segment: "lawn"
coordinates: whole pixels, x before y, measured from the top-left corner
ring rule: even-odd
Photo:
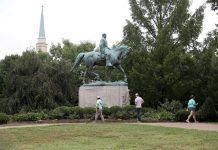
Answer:
[[[56,126],[36,127],[22,128],[4,129],[0,129],[0,150],[218,150],[218,133],[216,132],[203,131],[184,129],[172,128],[156,127],[144,125],[135,124],[115,123],[88,123],[86,124],[72,124]]]

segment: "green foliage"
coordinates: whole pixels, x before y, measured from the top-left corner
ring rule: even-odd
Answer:
[[[201,32],[204,14],[204,6],[199,7],[194,14],[190,14],[188,10],[190,6],[189,0],[179,0],[171,1],[173,0],[157,1],[133,0],[129,0],[132,21],[127,20],[127,24],[124,28],[124,38],[123,42],[131,47],[133,49],[125,62],[124,60],[124,65],[127,71],[128,80],[131,91],[135,92],[139,92],[145,101],[144,106],[149,107],[157,108],[160,102],[163,103],[165,99],[173,100],[174,99],[180,99],[182,100],[189,96],[190,92],[198,93],[196,88],[199,83],[198,77],[199,71],[197,69],[197,65],[199,60],[194,58],[191,52],[199,48],[200,43],[196,42],[197,39]],[[201,96],[205,98],[205,95]]]
[[[207,3],[211,4],[211,9],[215,11],[216,10],[218,10],[218,1],[216,0],[207,0]]]
[[[214,102],[210,97],[208,97],[200,108],[198,114],[198,116],[199,120],[206,121],[215,121],[216,119],[216,111],[215,107]]]
[[[51,54],[39,52],[37,53],[34,51],[29,51],[23,52],[22,56],[14,55],[5,57],[5,59],[0,62],[0,102],[1,106],[0,111],[5,112],[11,114],[17,113],[21,111],[30,112],[36,110],[41,110],[46,109],[50,110],[59,106],[68,105],[76,105],[78,102],[78,88],[81,83],[79,76],[81,72],[71,73],[70,71],[70,67],[76,56],[82,49],[86,51],[91,50],[95,47],[92,43],[88,42],[84,42],[77,45],[70,42],[64,39],[63,44],[63,48],[60,44],[56,45],[52,45],[51,50],[50,48]]]
[[[135,113],[136,109],[134,105],[126,105],[128,106],[124,106],[122,109],[122,110],[126,115],[126,119],[136,118],[134,117],[136,116]]]
[[[94,109],[96,108],[89,107],[85,107],[87,108],[83,108],[83,118],[86,119],[94,119],[96,110]]]
[[[178,121],[183,121],[184,122],[187,118],[189,114],[189,113],[186,109],[182,109],[178,111],[177,111],[175,115],[175,120]]]
[[[157,113],[159,117],[159,120],[170,120],[171,121],[175,119],[175,115],[171,112],[166,111],[162,111]]]
[[[183,106],[180,101],[176,100],[172,100],[170,103],[167,99],[165,102],[166,103],[161,104],[161,108],[174,114],[179,110],[182,109],[182,105]]]
[[[116,113],[116,110],[114,109],[111,110],[112,114],[115,114],[112,116],[116,119],[126,119],[124,120],[129,119],[135,118],[136,115],[135,110],[135,106],[131,105],[126,105],[128,106],[121,107]]]
[[[51,45],[50,52],[53,58],[57,60],[70,60],[70,61],[74,60],[78,53],[81,52],[87,51],[91,51],[95,48],[95,44],[91,43],[87,41],[81,42],[80,44],[76,44],[72,43],[68,40],[63,39],[65,40],[62,41],[63,45],[62,47],[60,43],[56,44],[58,45],[53,44]]]
[[[96,109],[92,108],[82,108],[75,106],[77,107],[60,106],[62,107],[58,107],[53,110],[49,113],[50,118],[53,119],[81,119],[85,118],[86,119],[91,118],[91,115],[92,117],[95,111],[94,110]]]
[[[8,122],[10,119],[8,115],[4,113],[0,113],[0,124],[4,124],[8,123]]]
[[[53,119],[67,119],[71,113],[72,111],[70,107],[66,106],[60,106],[62,107],[58,107],[52,110],[49,114],[50,118]]]
[[[150,109],[152,111],[146,111],[142,112],[142,120],[145,121],[168,121],[166,120],[171,121],[175,119],[175,115],[173,113],[166,111],[157,111]]]
[[[111,115],[111,109],[107,107],[103,107],[103,114],[105,118],[109,118]]]
[[[153,121],[158,120],[156,116],[158,115],[156,115],[157,111],[151,108],[145,107],[143,108],[142,109],[141,116],[143,121]]]
[[[216,30],[211,31],[207,36],[203,43],[199,43],[197,39],[201,33],[205,6],[200,6],[192,15],[189,10],[190,6],[190,0],[166,0],[162,1],[134,0],[129,0],[131,15],[132,19],[127,21],[126,25],[123,29],[124,38],[122,42],[132,48],[131,51],[123,63],[128,79],[128,84],[131,94],[138,92],[143,98],[145,102],[142,106],[156,108],[161,104],[165,110],[174,113],[182,107],[180,103],[172,100],[180,100],[181,104],[186,104],[186,102],[191,93],[195,94],[198,102],[203,102],[209,95],[213,100],[215,108],[218,111],[218,77],[217,79],[218,70],[217,43],[218,39]],[[53,110],[54,115],[51,115],[52,118],[73,118],[71,119],[90,118],[89,113],[84,116],[81,108],[69,108],[69,112],[64,112],[65,108],[56,108],[62,106],[76,106],[78,103],[78,90],[82,80],[80,75],[84,68],[84,65],[74,73],[70,73],[70,68],[78,53],[90,51],[95,48],[95,44],[87,41],[76,44],[72,43],[68,40],[63,40],[62,43],[52,44],[50,50],[50,54],[32,51],[23,52],[22,56],[16,55],[6,56],[0,63],[0,112],[4,112],[8,114],[12,114],[20,112],[29,112],[46,109]],[[133,112],[124,108],[113,107],[104,109],[106,117],[125,118],[130,118],[134,116]],[[207,3],[211,4],[212,10],[217,10],[217,0],[207,0]],[[100,77],[105,78],[105,69],[102,67],[97,67],[96,71],[100,72]],[[117,80],[123,75],[114,71],[112,74],[112,80]],[[133,96],[130,104],[134,104]],[[165,103],[165,98],[170,101]],[[149,117],[149,114],[144,115]]]
[[[83,108],[81,108],[77,106],[76,107],[72,107],[71,110],[71,112],[69,116],[69,119],[83,119]]]
[[[123,111],[122,110],[122,108],[118,106],[112,106],[110,109],[111,113],[111,117],[114,118],[119,118],[120,114],[119,112]],[[119,113],[119,114],[118,115],[118,113]]]
[[[42,112],[43,113],[36,113],[30,112],[28,113],[22,113],[16,114],[13,116],[13,120],[18,121],[35,121],[42,120],[47,118],[47,115]]]

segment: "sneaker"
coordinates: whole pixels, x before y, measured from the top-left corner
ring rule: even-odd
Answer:
[[[190,121],[188,120],[185,121],[188,123],[190,123]]]
[[[141,120],[137,120],[137,123],[141,123]]]

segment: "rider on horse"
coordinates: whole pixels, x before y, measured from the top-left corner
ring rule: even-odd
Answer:
[[[106,39],[106,35],[104,32],[102,35],[102,39],[100,41],[99,47],[100,49],[101,57],[106,59],[106,67],[112,67],[112,65],[110,61],[110,54],[106,52],[111,49],[108,47],[108,44]]]

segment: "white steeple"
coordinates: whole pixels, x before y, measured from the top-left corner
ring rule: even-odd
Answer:
[[[47,45],[45,35],[44,22],[43,7],[42,5],[41,17],[40,24],[39,33],[38,40],[36,44],[36,50],[38,51],[47,52],[47,47],[48,43]]]

